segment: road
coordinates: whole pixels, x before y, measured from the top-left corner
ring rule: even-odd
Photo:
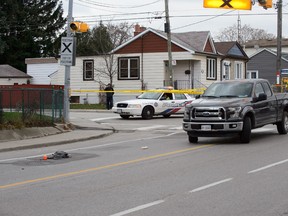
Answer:
[[[124,215],[143,216],[149,215],[166,216],[220,216],[279,216],[288,216],[288,154],[287,135],[278,135],[275,127],[271,125],[253,132],[250,144],[240,144],[237,138],[201,138],[198,144],[188,144],[187,135],[179,128],[182,118],[157,118],[150,120],[133,119],[123,120],[111,113],[80,113],[71,112],[71,118],[85,118],[92,121],[113,125],[119,132],[105,138],[55,147],[0,153],[0,188],[1,192],[0,201],[0,216],[21,216],[25,215],[34,216],[44,215],[79,216],[120,216]],[[52,153],[58,150],[67,151],[72,158],[57,160],[42,161],[42,155]]]

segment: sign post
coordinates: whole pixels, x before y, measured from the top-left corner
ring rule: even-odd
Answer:
[[[70,123],[69,111],[70,113],[70,94],[69,96],[70,88],[70,71],[71,67],[70,63],[63,60],[63,64],[65,61],[65,68],[64,87],[64,97],[63,116],[65,124]],[[72,20],[73,2],[73,0],[69,0],[68,13],[67,20],[68,24],[67,25],[67,38],[71,38],[70,24]],[[70,49],[71,45],[69,45],[71,41],[71,39],[68,39],[66,42],[66,39],[65,39],[62,44],[62,39],[61,42],[61,52],[63,52],[64,56],[69,53],[69,55],[65,57],[71,56],[70,55],[70,51],[74,49]],[[61,59],[62,61],[62,56]],[[65,46],[64,44],[65,42]],[[63,49],[62,47],[63,45]]]

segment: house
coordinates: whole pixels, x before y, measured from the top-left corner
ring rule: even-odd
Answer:
[[[31,76],[32,76],[31,83],[32,84],[36,84],[47,85],[51,84],[51,76],[58,71],[59,67],[58,59],[54,58],[27,58],[25,59],[25,63],[27,66],[27,74]]]
[[[245,78],[246,64],[248,58],[241,46],[235,42],[228,44],[220,43],[216,46],[209,31],[200,31],[198,32],[172,33],[171,38],[173,74],[173,85],[177,89],[203,88],[218,80],[222,80],[224,74],[226,79],[231,78]],[[114,67],[115,75],[113,79],[114,90],[131,90],[152,89],[161,87],[170,83],[170,74],[168,71],[168,60],[167,35],[165,32],[149,28],[145,28],[135,25],[135,36],[112,51],[110,56],[114,59],[111,63]],[[86,102],[91,103],[98,103],[100,85],[106,84],[110,82],[108,77],[105,56],[82,56],[76,58],[76,65],[71,67],[70,77],[71,97],[72,102],[82,103]],[[64,85],[65,66],[60,66],[58,72],[50,74],[51,84]],[[133,96],[123,93],[117,92],[114,96],[115,101],[133,97],[138,94],[137,92]],[[220,48],[225,45],[225,48]]]
[[[249,58],[238,42],[215,42],[215,45],[218,52],[223,56],[221,60],[221,66],[222,66],[220,71],[222,79],[235,79],[244,78],[246,77],[245,72],[246,74],[246,64],[249,60]],[[242,65],[244,61],[244,69]]]
[[[136,81],[140,82],[136,88],[144,84],[149,89],[161,86],[169,81],[168,64],[167,36],[165,32],[153,29],[147,29],[137,34],[130,40],[115,49],[113,52],[118,57],[118,72],[117,81],[122,87],[131,85],[132,81]],[[209,31],[197,32],[172,33],[171,37],[172,43],[173,74],[174,86],[179,89],[206,87],[210,85],[214,81],[222,79],[221,73],[224,63],[226,53],[219,53],[211,36]],[[240,61],[237,70],[242,70],[240,79],[245,77],[245,69],[248,58],[245,54],[243,59],[234,58],[241,53],[241,58],[244,52],[240,45],[235,48],[240,49],[234,57],[229,55],[229,60],[234,62],[236,60]],[[129,70],[133,64],[139,65],[137,73],[132,78],[130,73],[137,72]],[[128,69],[125,70],[125,65],[128,65]]]
[[[25,73],[9,65],[3,64],[5,65],[0,65],[0,85],[11,85],[20,84],[18,85],[24,84],[28,84],[32,78],[32,76],[28,75]]]
[[[243,48],[246,53],[249,57],[258,52],[264,49],[269,49],[275,51],[277,51],[277,39],[262,39],[258,40],[251,40],[243,44]],[[282,38],[281,44],[281,48],[282,52],[288,52],[288,38]]]
[[[260,78],[267,79],[272,84],[276,84],[277,82],[277,73],[276,69],[277,57],[277,52],[269,49],[264,48],[255,53],[251,56],[249,61],[247,65],[247,78],[253,79],[254,78]],[[281,77],[288,77],[288,53],[282,53],[281,64],[282,71]]]

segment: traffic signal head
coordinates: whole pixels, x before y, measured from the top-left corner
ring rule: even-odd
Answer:
[[[70,25],[71,30],[75,32],[87,32],[89,28],[88,24],[83,22],[72,22]]]
[[[271,8],[272,8],[272,4],[273,6],[272,1],[273,0],[258,0],[259,5],[263,7],[264,9]]]

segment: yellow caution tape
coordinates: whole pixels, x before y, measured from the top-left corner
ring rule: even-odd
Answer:
[[[205,88],[200,88],[198,89],[191,89],[173,90],[162,89],[146,90],[117,90],[111,91],[99,90],[85,89],[75,90],[71,90],[71,92],[85,93],[89,92],[102,93],[112,92],[117,93],[136,93],[153,92],[157,92],[174,93],[183,93],[199,95],[197,94],[203,94]]]

